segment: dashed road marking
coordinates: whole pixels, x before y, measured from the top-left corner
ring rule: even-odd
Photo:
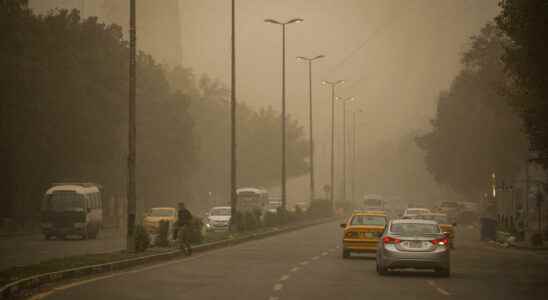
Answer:
[[[304,266],[305,265],[309,264],[309,262],[307,261],[302,261],[304,262],[299,263]]]
[[[447,291],[443,289],[438,287],[439,288],[436,288],[437,291],[442,294],[446,296],[450,296],[451,294]]]
[[[290,276],[288,275],[283,275],[280,279],[280,281],[284,281],[288,279],[289,279]]]
[[[428,280],[427,283],[432,286],[435,287],[435,285],[434,281],[430,280]]]
[[[279,291],[283,289],[283,284],[278,283],[274,285],[273,290],[275,291]]]
[[[321,255],[323,256],[327,256],[328,254],[328,252],[322,252]]]
[[[295,267],[290,270],[292,272],[296,272],[301,269],[299,267]]]
[[[317,256],[315,256],[310,259],[314,260],[317,260],[321,257]]]
[[[279,297],[270,296],[269,299],[270,300],[279,300]]]

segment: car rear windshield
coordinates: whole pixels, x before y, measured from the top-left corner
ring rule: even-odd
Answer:
[[[417,236],[431,234],[436,234],[441,232],[439,226],[435,224],[413,223],[395,223],[390,226],[390,231],[395,234],[407,236]]]
[[[210,215],[215,216],[229,216],[231,215],[231,211],[230,208],[215,208],[210,211]]]
[[[172,209],[151,209],[151,211],[150,215],[154,217],[171,217],[175,215],[175,211]]]
[[[381,226],[385,226],[386,222],[386,218],[382,216],[373,216],[361,215],[357,215],[353,217],[351,221],[351,225],[358,225]]]
[[[430,211],[423,209],[408,209],[407,212],[407,214],[422,214],[427,213]]]

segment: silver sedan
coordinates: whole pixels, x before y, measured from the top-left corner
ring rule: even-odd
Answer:
[[[378,245],[378,249],[376,258],[377,272],[381,275],[386,275],[390,269],[404,269],[408,268],[417,269],[433,269],[440,275],[446,277],[450,276],[450,251],[448,238],[444,235],[437,222],[428,220],[400,219],[390,221],[386,228]]]

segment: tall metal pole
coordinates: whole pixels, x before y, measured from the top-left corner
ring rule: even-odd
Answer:
[[[334,150],[335,152],[334,143],[334,126],[335,120],[334,116],[335,106],[335,86],[331,84],[331,100],[332,104],[331,111],[331,147],[330,168],[330,181],[331,189],[330,200],[334,208],[334,190],[335,192],[334,185]]]
[[[352,165],[352,171],[351,169],[352,174],[351,183],[352,203],[355,203],[355,188],[356,166],[356,145],[357,147],[356,138],[356,111],[353,112],[352,129],[352,159],[351,157],[352,162],[351,167]]]
[[[236,136],[236,76],[235,53],[235,0],[231,0],[231,5],[231,74],[231,166],[231,176],[230,195],[231,215],[236,215],[237,209],[237,195],[236,191],[237,187],[237,156],[236,149],[237,151]],[[232,217],[231,220],[230,228],[234,229],[232,222]]]
[[[314,169],[314,153],[313,130],[313,115],[312,92],[312,60],[308,60],[309,78],[309,134],[310,164],[310,201],[313,201],[315,197],[314,195],[315,193]]]
[[[346,202],[346,172],[346,151],[347,142],[346,121],[346,102],[348,101],[343,101],[343,202]]]
[[[280,25],[282,26],[282,113],[281,117],[282,127],[282,155],[281,178],[281,192],[282,208],[286,210],[286,143],[286,104],[285,71],[285,42],[285,33],[286,25],[294,23],[299,23],[304,20],[299,18],[294,18],[284,23],[271,19],[265,19],[264,22]]]
[[[286,98],[285,75],[285,30],[286,26],[285,22],[282,26],[282,119],[282,167],[281,171],[282,191],[282,207],[285,211],[286,207]]]
[[[129,131],[128,142],[129,140],[128,169],[127,202],[127,244],[126,246],[128,251],[135,251],[135,237],[134,239],[136,216],[136,184],[135,180],[136,160],[136,0],[130,0],[130,47],[129,78]]]

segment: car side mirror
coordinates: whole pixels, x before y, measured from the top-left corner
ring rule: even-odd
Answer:
[[[344,229],[345,227],[346,229],[346,223],[342,223],[341,222],[340,227]]]

